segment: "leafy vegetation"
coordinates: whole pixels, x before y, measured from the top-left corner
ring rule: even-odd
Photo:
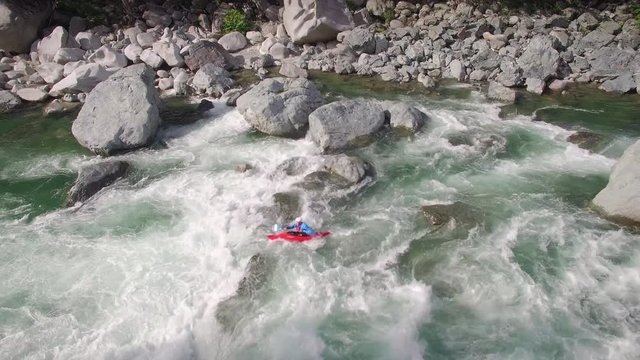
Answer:
[[[640,5],[636,5],[634,9],[634,13],[636,25],[638,28],[639,30],[640,28]]]
[[[239,10],[235,9],[230,9],[225,15],[223,19],[222,29],[224,33],[236,31],[244,33],[253,29],[253,25],[251,21],[249,21],[243,12]]]
[[[395,13],[393,9],[388,9],[383,13],[384,23],[387,27],[391,21],[392,20],[394,19],[395,15]]]

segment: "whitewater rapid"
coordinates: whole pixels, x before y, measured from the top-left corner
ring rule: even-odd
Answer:
[[[351,152],[372,163],[376,170],[376,180],[348,194],[304,194],[301,214],[313,227],[334,232],[331,237],[301,245],[266,241],[273,220],[265,209],[274,205],[273,194],[293,190],[302,177],[275,177],[277,166],[291,157],[320,155],[319,149],[307,139],[293,140],[263,136],[252,131],[236,110],[218,102],[205,118],[192,125],[165,129],[160,134],[162,146],[115,157],[133,163],[134,174],[101,192],[87,203],[30,217],[28,203],[0,212],[0,359],[474,359],[630,359],[640,353],[638,309],[640,238],[600,219],[585,206],[586,199],[605,179],[616,158],[605,152],[591,153],[565,141],[571,131],[523,116],[500,119],[498,106],[474,92],[464,101],[403,98],[424,111],[431,119],[427,127],[414,137],[402,138],[389,134],[370,146]],[[98,159],[66,153],[19,160],[0,171],[2,178],[40,179],[60,173],[70,174]],[[235,294],[251,256],[258,253],[268,256],[273,266],[266,285],[234,313],[231,325],[221,323],[217,315],[221,303]],[[434,233],[419,213],[422,205],[462,201],[483,210],[484,220],[460,233],[455,227]],[[235,167],[249,163],[254,169],[240,173]],[[465,137],[465,143],[452,145],[453,137]],[[632,139],[620,138],[614,141],[628,144]]]

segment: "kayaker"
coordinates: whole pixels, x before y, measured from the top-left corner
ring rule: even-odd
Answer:
[[[297,232],[302,232],[306,234],[311,236],[316,234],[316,231],[312,229],[309,225],[303,222],[302,217],[297,217],[294,222],[286,227],[287,230],[293,230]]]

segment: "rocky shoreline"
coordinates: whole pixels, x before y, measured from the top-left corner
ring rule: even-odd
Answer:
[[[409,133],[417,131],[429,118],[417,109],[402,104],[370,101],[339,101],[326,104],[313,83],[307,79],[309,70],[380,77],[383,81],[400,82],[417,81],[427,88],[434,88],[440,79],[454,79],[461,82],[488,84],[487,97],[506,103],[516,102],[519,88],[539,95],[547,91],[563,92],[570,83],[597,83],[601,90],[623,94],[640,91],[640,33],[629,5],[610,6],[604,11],[568,9],[553,15],[504,15],[493,10],[455,2],[423,4],[377,0],[350,1],[351,10],[343,0],[331,0],[326,7],[286,0],[283,7],[266,6],[265,15],[270,20],[261,24],[259,31],[221,33],[221,19],[232,7],[224,3],[208,15],[185,12],[168,1],[162,5],[151,2],[144,5],[142,19],[127,28],[100,26],[88,29],[84,18],[70,18],[67,25],[44,29],[44,37],[26,45],[31,52],[17,55],[2,51],[0,63],[0,111],[16,110],[23,103],[37,103],[52,100],[48,112],[63,111],[70,107],[63,104],[85,103],[71,129],[80,144],[97,154],[106,156],[150,145],[163,120],[160,115],[162,106],[159,96],[200,95],[225,98],[229,104],[236,104],[247,122],[260,131],[270,135],[297,138],[307,135],[326,155],[369,143],[371,136],[388,126]],[[239,89],[232,72],[240,69],[252,70],[262,81],[249,89]],[[343,162],[343,173],[357,173],[357,160]],[[0,12],[19,12],[0,2]],[[10,48],[17,49],[26,47],[13,41]],[[599,208],[606,214],[605,202],[599,200]],[[276,67],[281,77],[271,78]]]

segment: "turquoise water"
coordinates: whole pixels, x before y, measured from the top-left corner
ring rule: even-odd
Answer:
[[[167,148],[143,150],[117,157],[133,163],[133,173],[82,205],[67,210],[60,207],[79,167],[97,161],[77,145],[69,133],[71,118],[42,119],[37,111],[0,117],[0,359],[634,359],[640,351],[638,309],[640,236],[600,219],[587,204],[606,183],[610,167],[640,132],[635,119],[640,106],[636,96],[612,97],[585,88],[573,90],[566,96],[524,97],[520,104],[502,110],[473,88],[449,83],[434,92],[360,79],[315,74],[322,90],[330,97],[372,97],[414,104],[430,116],[426,129],[409,138],[385,131],[372,145],[348,152],[374,164],[376,179],[362,186],[339,191],[301,191],[297,184],[303,176],[286,177],[276,174],[277,165],[294,156],[316,156],[320,152],[310,141],[267,137],[254,133],[235,110],[221,104],[194,125],[163,129],[160,136]],[[301,194],[302,214],[315,228],[334,232],[329,238],[300,245],[267,241],[264,237],[275,220],[273,193],[294,191]],[[259,253],[267,260],[264,275],[254,290],[233,296],[251,256]],[[422,205],[464,203],[443,226],[432,226],[421,212]],[[566,137],[579,129],[602,134],[604,145],[593,153],[566,142]],[[234,169],[245,162],[255,167],[243,174]]]

